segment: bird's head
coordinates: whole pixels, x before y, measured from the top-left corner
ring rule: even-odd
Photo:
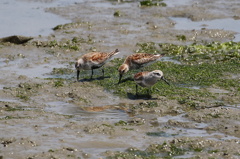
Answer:
[[[119,75],[123,75],[125,73],[129,71],[129,66],[126,64],[122,64],[118,69]]]
[[[152,72],[153,76],[159,80],[160,80],[160,79],[164,81],[169,85],[170,85],[168,81],[164,78],[163,73],[161,70],[155,70],[153,71]]]
[[[78,70],[80,70],[82,67],[83,60],[82,59],[78,59],[76,63],[75,64],[75,68]]]
[[[121,77],[122,79],[123,74],[129,71],[129,66],[127,64],[123,64],[118,68],[119,76],[119,82],[118,83],[122,82],[121,81]]]

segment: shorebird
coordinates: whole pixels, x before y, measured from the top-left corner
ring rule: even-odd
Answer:
[[[150,87],[157,83],[157,81],[161,80],[165,81],[168,85],[170,85],[166,80],[163,75],[163,72],[160,70],[155,70],[150,72],[146,71],[137,73],[134,75],[134,80],[136,83],[136,97],[138,94],[138,85],[140,85],[142,87]],[[148,90],[148,95],[149,93],[149,88]]]
[[[151,64],[163,56],[165,55],[163,54],[154,54],[140,53],[136,53],[127,57],[122,65],[118,68],[119,76],[119,84],[121,81],[121,79],[124,73],[125,73],[132,69],[139,69],[146,66]]]
[[[111,56],[113,56],[119,53],[119,50],[117,49],[114,51],[109,53],[101,52],[92,52],[85,54],[79,58],[75,64],[75,68],[77,69],[77,80],[79,80],[80,69],[81,70],[92,70],[91,79],[92,79],[93,74],[93,70],[101,67],[113,57]],[[104,69],[102,69],[103,77],[104,75]]]

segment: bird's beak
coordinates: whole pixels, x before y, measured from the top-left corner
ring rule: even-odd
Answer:
[[[160,78],[169,85],[170,85],[170,84],[164,77]]]
[[[118,84],[120,84],[122,76],[122,74],[119,74],[119,79]]]
[[[81,71],[77,70],[77,82],[79,80],[79,76],[80,72]]]

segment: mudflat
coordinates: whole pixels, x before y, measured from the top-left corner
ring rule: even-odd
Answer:
[[[19,44],[11,41],[1,41],[0,46],[0,129],[0,158],[6,159],[11,158],[25,159],[40,158],[107,158],[113,159],[130,158],[239,158],[240,154],[240,111],[239,86],[240,82],[239,51],[240,43],[236,41],[237,33],[231,30],[223,29],[209,29],[207,25],[202,25],[202,29],[177,29],[175,18],[185,18],[193,22],[217,20],[231,19],[240,20],[240,3],[236,0],[229,1],[219,0],[186,0],[182,3],[175,4],[173,0],[165,1],[120,1],[93,0],[76,2],[66,6],[45,8],[45,11],[58,15],[72,22],[53,27],[53,33],[49,36],[25,37],[30,40]],[[122,83],[118,84],[118,68],[126,56],[137,52],[160,53],[165,52],[165,57],[143,70],[162,69],[171,85],[168,86],[161,82],[152,88],[151,97],[147,96],[144,87],[139,98],[135,96],[135,84],[132,78],[133,72],[128,73]],[[102,77],[101,69],[95,71],[94,78],[90,80],[90,71],[80,71],[80,80],[76,81],[76,71],[74,66],[77,58],[85,53],[95,51],[110,52],[119,49],[120,53],[111,61],[105,65],[105,70],[106,77]],[[53,0],[43,0],[38,2],[50,4]],[[22,0],[33,4],[35,0]]]

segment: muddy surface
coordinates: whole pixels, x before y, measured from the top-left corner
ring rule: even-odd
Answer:
[[[112,158],[116,155],[127,158],[127,152],[153,152],[159,144],[176,145],[188,150],[183,153],[170,154],[172,147],[166,147],[165,152],[168,152],[168,157],[191,158],[240,158],[240,111],[239,104],[229,105],[223,104],[217,107],[204,107],[187,111],[177,101],[154,95],[154,99],[130,99],[117,96],[90,81],[77,82],[74,66],[75,59],[84,53],[91,51],[111,51],[117,48],[122,52],[116,56],[122,58],[138,50],[137,43],[151,42],[181,44],[190,44],[194,42],[213,41],[223,42],[233,40],[237,34],[235,31],[218,29],[209,29],[205,26],[199,30],[183,30],[175,28],[173,17],[186,18],[196,21],[231,18],[236,20],[240,18],[240,3],[236,0],[227,1],[221,0],[185,0],[181,3],[175,4],[173,0],[165,1],[167,7],[139,7],[139,1],[129,1],[123,2],[99,0],[77,1],[65,6],[45,7],[46,12],[55,14],[73,22],[66,24],[60,24],[50,36],[37,36],[27,43],[19,45],[7,42],[0,45],[0,67],[1,71],[0,84],[0,158],[6,159],[11,158],[27,159],[25,158]],[[228,91],[209,88],[209,91],[215,91],[222,98],[231,98]],[[50,0],[21,0],[25,2],[51,4],[56,1]],[[186,40],[182,41],[175,37],[179,35],[186,35]],[[75,46],[72,42],[75,37],[81,45]],[[96,75],[100,75],[101,71],[96,71]],[[234,103],[239,102],[235,97]],[[165,157],[161,155],[157,158]]]

